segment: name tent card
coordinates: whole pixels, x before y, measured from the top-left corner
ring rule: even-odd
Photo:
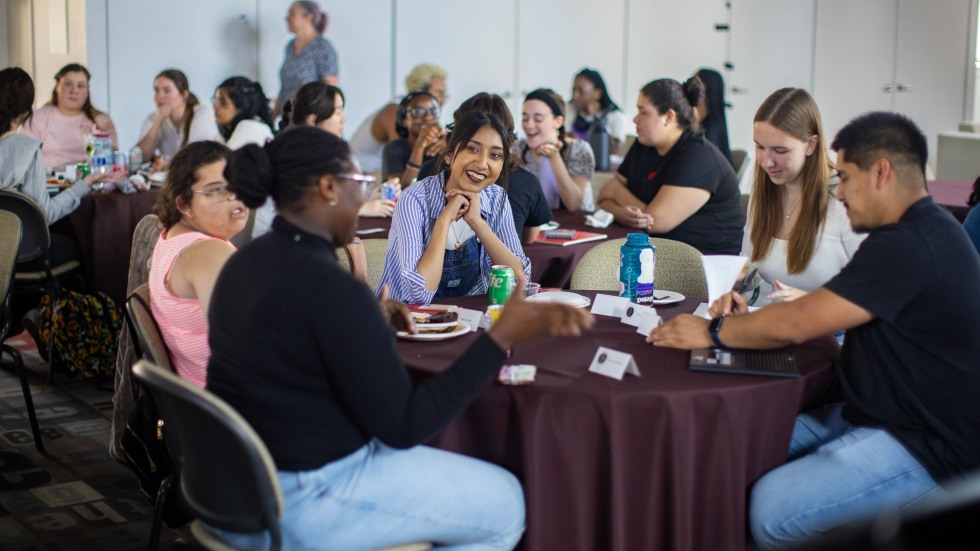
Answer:
[[[614,295],[600,294],[596,294],[592,304],[591,313],[598,315],[604,315],[622,318],[630,306],[635,306],[628,298]]]
[[[588,371],[618,380],[622,380],[625,373],[629,373],[636,376],[640,376],[640,372],[633,356],[629,354],[617,351],[604,347],[599,347],[590,365]]]
[[[639,327],[641,320],[652,317],[659,321],[659,317],[655,309],[651,307],[638,305],[634,304],[630,304],[623,313],[620,320],[624,324]]]

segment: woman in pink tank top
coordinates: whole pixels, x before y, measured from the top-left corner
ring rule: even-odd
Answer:
[[[205,141],[191,143],[173,157],[155,212],[164,228],[155,246],[149,277],[150,302],[152,312],[171,355],[172,363],[180,376],[201,387],[206,384],[206,368],[209,356],[207,313],[214,284],[223,265],[235,250],[228,240],[245,227],[248,210],[229,189],[223,172],[232,151],[220,143]]]

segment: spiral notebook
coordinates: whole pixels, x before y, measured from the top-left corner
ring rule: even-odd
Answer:
[[[587,242],[606,239],[608,235],[569,229],[555,229],[541,232],[537,237],[535,242],[562,246],[567,246]]]
[[[716,348],[692,350],[689,367],[690,371],[700,371],[757,375],[796,378],[800,377],[800,371],[794,354],[777,351],[755,351],[731,350]]]

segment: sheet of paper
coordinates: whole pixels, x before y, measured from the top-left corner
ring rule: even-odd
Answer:
[[[592,304],[591,313],[598,315],[603,315],[621,318],[624,314],[627,308],[633,304],[628,298],[612,295],[600,294],[596,294]]]
[[[643,316],[637,326],[637,332],[645,337],[649,335],[653,328],[657,326],[661,323],[661,318],[657,315],[652,316]]]
[[[746,262],[746,257],[730,255],[704,255],[702,259],[708,291],[708,304],[711,304],[725,293],[731,291]]]

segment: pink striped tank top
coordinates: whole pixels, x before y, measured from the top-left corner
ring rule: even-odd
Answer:
[[[168,230],[163,230],[154,248],[149,278],[150,304],[152,312],[171,355],[171,360],[178,375],[203,389],[206,383],[206,369],[210,354],[207,323],[198,300],[181,298],[173,294],[166,284],[175,261],[182,251],[195,242],[206,239],[217,239],[199,232],[191,232],[168,238]]]

